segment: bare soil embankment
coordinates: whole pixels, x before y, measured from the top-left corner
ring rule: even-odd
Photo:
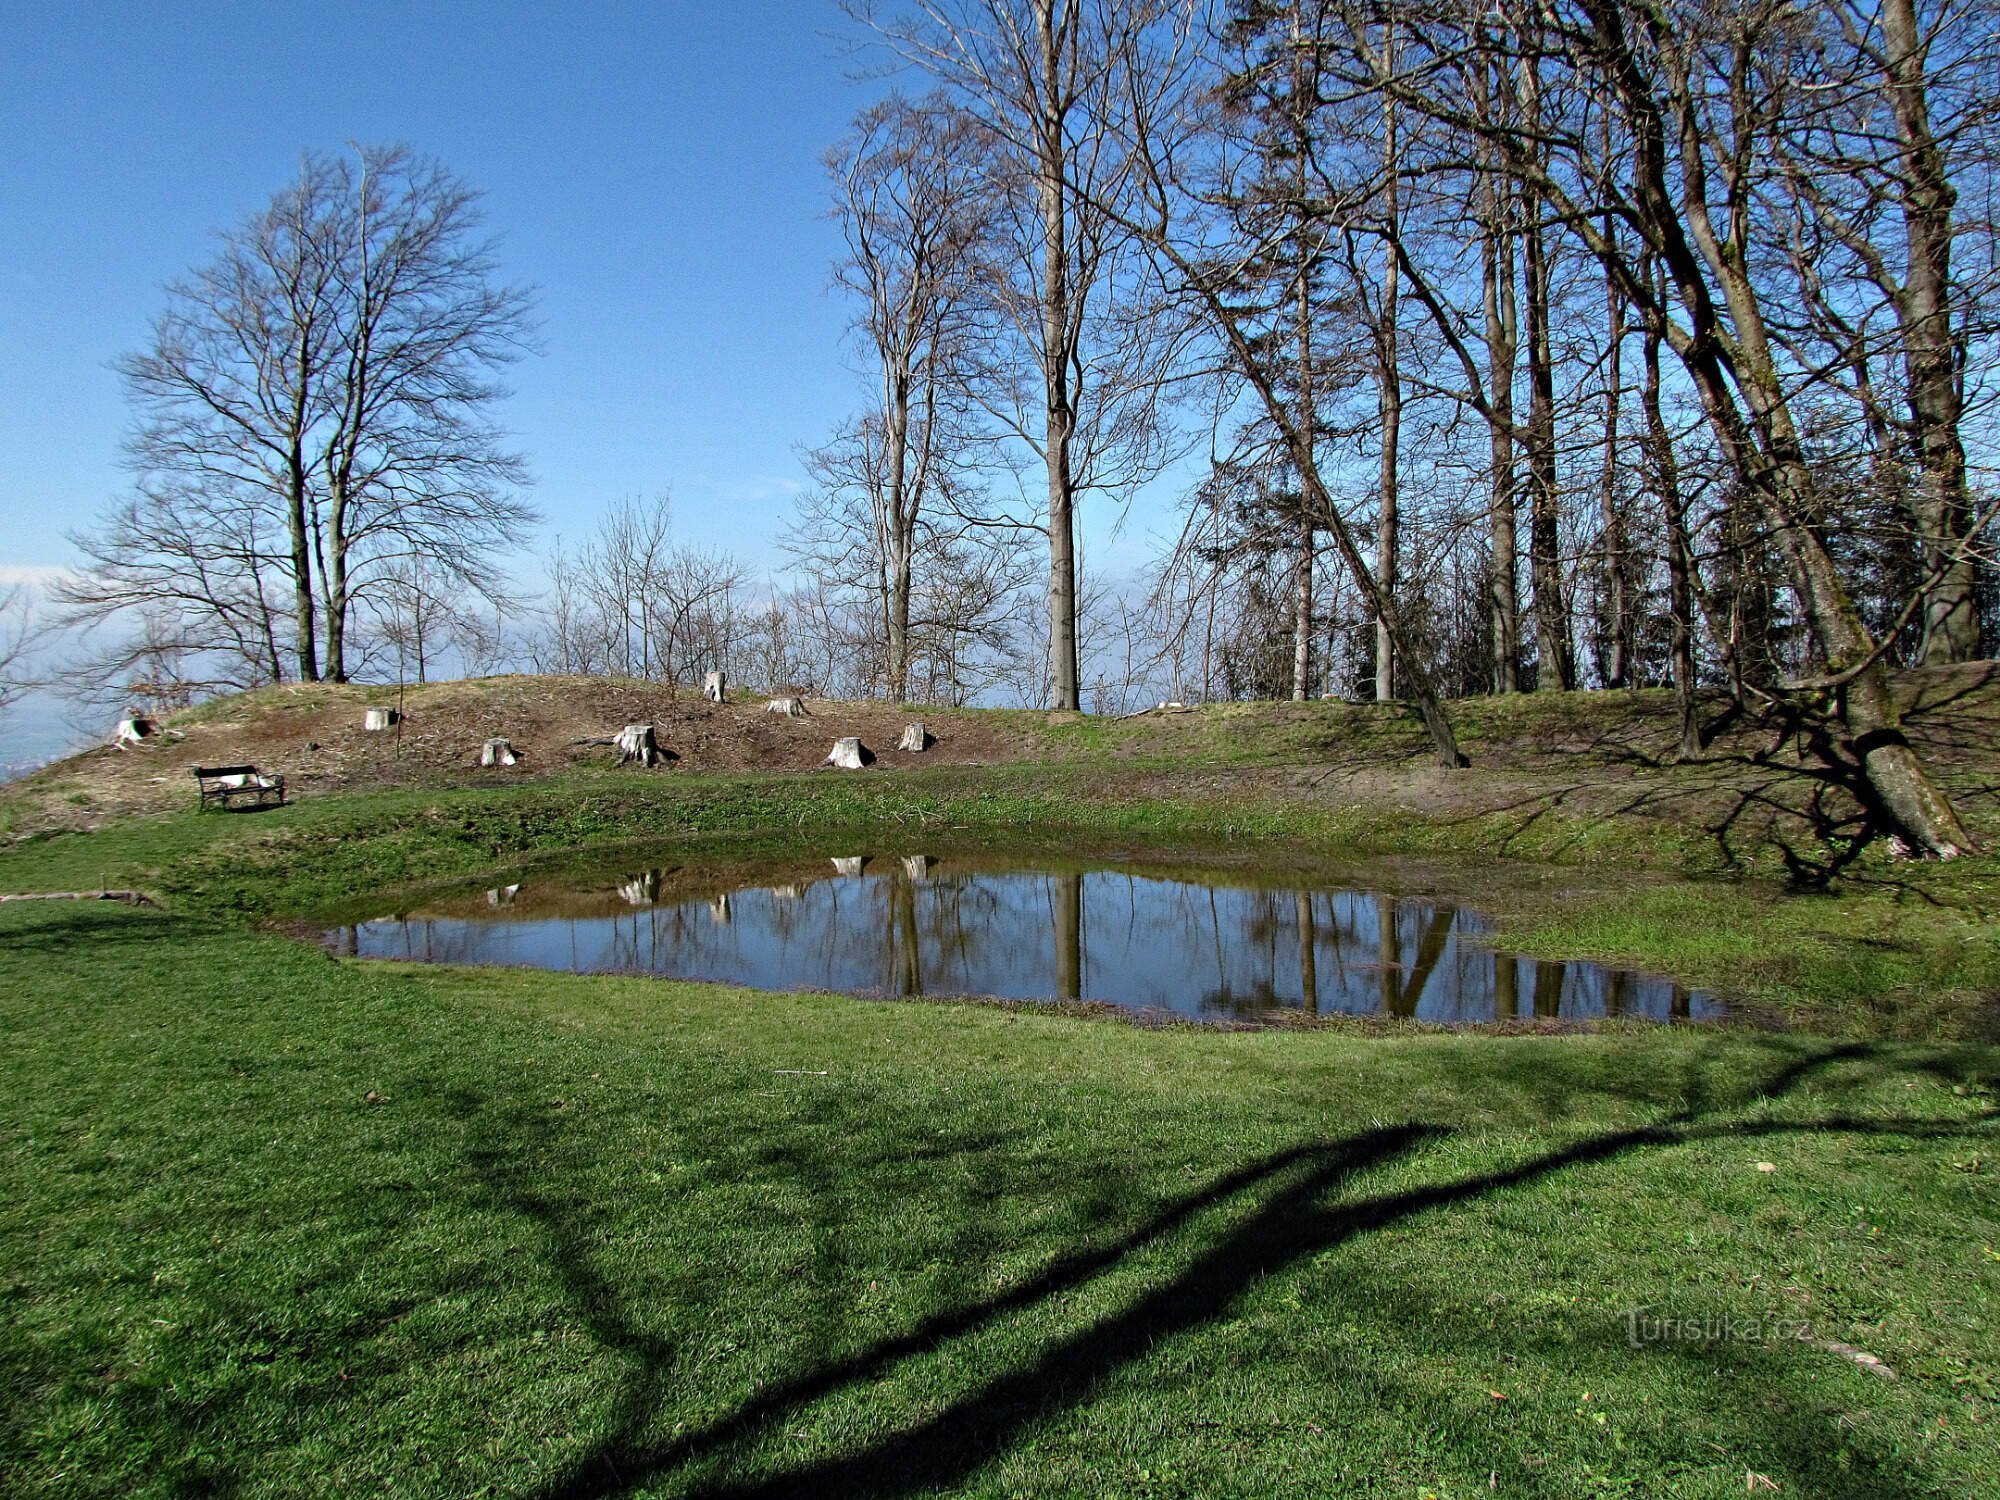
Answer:
[[[671,757],[659,772],[807,772],[817,768],[838,736],[859,735],[884,768],[916,763],[985,764],[1020,759],[1026,747],[999,715],[808,699],[806,719],[767,713],[763,696],[713,705],[687,689],[620,679],[510,676],[415,686],[401,693],[400,721],[383,732],[363,728],[367,707],[397,707],[395,687],[313,684],[275,687],[213,700],[161,721],[160,734],[121,750],[107,744],[54,763],[0,792],[18,831],[96,826],[107,818],[193,805],[193,767],[250,764],[286,779],[288,797],[299,798],[388,787],[500,785],[616,762],[616,751],[601,742],[629,723],[652,723],[658,743]],[[480,749],[490,737],[508,737],[521,760],[514,768],[480,768]],[[921,754],[895,749],[902,727],[919,718],[929,725],[937,743]]]
[[[1825,866],[1828,851],[1859,843],[1873,827],[1852,751],[1824,729],[1777,713],[1745,714],[1714,698],[1702,706],[1709,742],[1698,761],[1676,761],[1674,707],[1667,692],[1588,692],[1464,700],[1451,706],[1472,768],[1449,773],[1433,766],[1420,726],[1402,704],[1237,703],[1158,711],[1130,718],[808,700],[808,719],[766,714],[761,694],[718,705],[654,682],[512,676],[410,688],[395,729],[364,731],[365,708],[396,705],[395,688],[320,684],[273,688],[212,701],[166,720],[163,733],[135,748],[87,750],[0,791],[0,826],[14,836],[193,806],[193,766],[250,763],[284,777],[294,799],[389,787],[504,786],[614,763],[615,752],[599,743],[627,722],[650,722],[673,761],[635,776],[814,772],[837,736],[859,735],[878,758],[871,777],[934,768],[1060,767],[1047,788],[1082,796],[1248,797],[1385,818],[1478,826],[1466,844],[1541,858],[1560,846],[1560,831],[1618,825],[1642,833],[1666,830],[1722,866],[1767,862],[1772,851]],[[1989,847],[2000,842],[2000,663],[1902,674],[1908,732]],[[524,759],[512,769],[478,767],[480,745],[507,736]],[[903,725],[921,717],[935,740],[921,755],[894,748]]]

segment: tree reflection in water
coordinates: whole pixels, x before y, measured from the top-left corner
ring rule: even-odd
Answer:
[[[964,994],[1097,1001],[1205,1018],[1252,1017],[1275,1010],[1386,1015],[1441,1022],[1629,1016],[1661,1020],[1714,1016],[1720,1005],[1665,979],[1590,964],[1501,954],[1481,941],[1482,922],[1465,907],[1368,890],[1279,888],[1249,884],[1242,875],[1165,877],[1117,868],[1018,868],[900,853],[892,857],[841,856],[820,872],[689,890],[690,871],[645,870],[597,888],[538,893],[565,903],[561,916],[535,914],[536,887],[507,886],[499,903],[482,894],[459,905],[349,926],[327,936],[335,951],[359,956],[519,964],[580,971],[632,971],[777,989],[813,987],[907,996]]]

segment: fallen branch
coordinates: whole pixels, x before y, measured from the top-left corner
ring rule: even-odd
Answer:
[[[99,890],[90,891],[0,893],[0,902],[40,900],[94,900],[113,901],[135,906],[154,906],[158,904],[142,892],[130,890]]]

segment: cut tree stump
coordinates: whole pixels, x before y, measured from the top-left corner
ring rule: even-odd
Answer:
[[[157,732],[157,723],[150,717],[135,715],[119,721],[112,742],[115,748],[121,749],[139,744]]]
[[[619,752],[619,764],[623,765],[636,760],[644,766],[651,767],[663,757],[656,740],[652,723],[626,725],[613,739],[612,743]]]
[[[772,698],[766,705],[766,713],[796,718],[809,717],[803,698],[795,696]]]
[[[719,670],[707,672],[704,681],[704,697],[710,702],[719,704],[725,702],[725,674]]]
[[[513,766],[519,759],[508,738],[492,738],[485,741],[481,754],[480,763],[483,767],[504,766]]]
[[[898,751],[913,752],[921,752],[927,749],[933,740],[922,721],[918,721],[905,725],[897,746]]]
[[[622,882],[618,888],[621,899],[631,906],[646,906],[656,904],[660,895],[661,872],[656,869],[644,871]]]
[[[726,893],[711,900],[708,905],[708,909],[711,921],[717,925],[728,925],[732,919],[731,897]]]
[[[930,856],[919,854],[902,857],[902,863],[906,877],[913,882],[928,880],[931,865],[935,862]]]
[[[371,707],[365,710],[364,723],[364,731],[377,732],[389,729],[398,721],[399,716],[396,710],[386,707]]]
[[[867,862],[867,857],[833,857],[831,861],[838,875],[846,877],[853,877],[861,875]]]
[[[498,908],[512,905],[521,888],[521,884],[517,882],[508,885],[489,889],[486,893],[486,899],[489,906]]]
[[[823,763],[837,768],[859,770],[873,762],[875,757],[858,737],[849,736],[837,740]]]

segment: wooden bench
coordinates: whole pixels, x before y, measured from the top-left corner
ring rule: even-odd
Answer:
[[[193,774],[198,784],[201,807],[218,806],[226,809],[238,799],[250,800],[256,805],[284,805],[285,778],[266,776],[253,765],[216,767],[193,767]]]

